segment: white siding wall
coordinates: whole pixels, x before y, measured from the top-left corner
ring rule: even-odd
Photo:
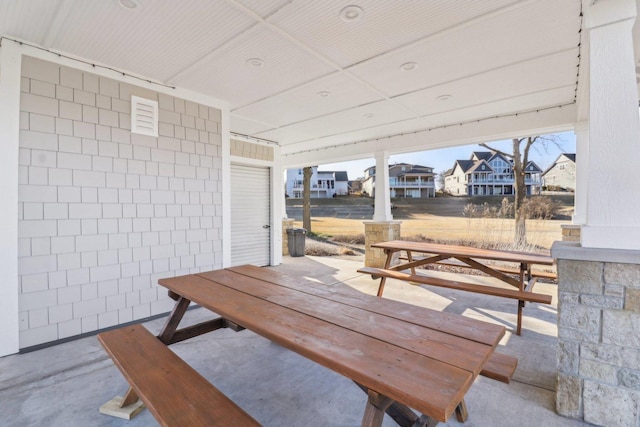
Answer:
[[[25,57],[22,66],[19,173],[19,224],[20,348],[27,347],[166,312],[173,307],[164,290],[156,284],[159,278],[222,267],[221,214],[221,161],[220,110],[207,107],[41,60]],[[130,133],[130,99],[132,94],[159,101],[159,138]]]
[[[461,196],[467,195],[466,177],[464,173],[460,167],[456,167],[453,174],[445,178],[445,191],[452,195]]]

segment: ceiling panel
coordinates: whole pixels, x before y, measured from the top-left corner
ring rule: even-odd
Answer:
[[[256,26],[246,32],[211,57],[203,61],[196,67],[182,74],[174,83],[206,93],[213,94],[219,98],[229,100],[233,109],[275,94],[331,73],[333,69],[305,50],[293,44],[288,40],[262,26]],[[263,59],[263,65],[259,67],[251,67],[246,61],[252,58]]]
[[[234,113],[281,126],[296,123],[303,120],[315,118],[320,116],[380,100],[380,95],[342,73],[335,73],[329,76],[314,81],[291,90],[249,105],[234,111]]]
[[[520,63],[463,79],[394,98],[398,102],[420,115],[432,114],[444,110],[448,111],[469,106],[547,90],[553,88],[575,85],[577,68],[577,56],[578,52],[577,48],[569,51],[555,54]],[[561,103],[573,102],[574,98],[573,93],[565,99]],[[443,100],[443,96],[449,96],[449,99]],[[554,70],[554,73],[548,73],[547,70]]]
[[[429,1],[417,0],[398,0],[390,1],[366,0],[350,3],[340,0],[325,0],[321,1],[296,1],[274,14],[269,20],[321,54],[343,67],[349,66],[364,60],[384,53],[424,37],[514,2],[517,0],[433,0]],[[360,20],[353,22],[344,22],[340,17],[341,9],[350,4],[360,6],[364,12]]]
[[[230,127],[232,131],[240,134],[247,135],[251,135],[268,130],[274,128],[272,126],[232,114],[230,118]]]
[[[365,141],[369,141],[373,144],[376,139],[384,139],[388,136],[411,133],[426,129],[430,126],[425,119],[419,118],[413,118],[398,122],[356,130],[335,135],[318,138],[313,141],[313,149],[328,147],[355,142]],[[294,144],[284,146],[282,150],[283,154],[304,150],[310,146],[306,143]]]
[[[126,9],[113,0],[107,1],[73,1],[73,7],[68,8],[68,13],[57,28],[52,28],[51,41],[55,49],[71,53],[75,55],[165,81],[222,45],[255,23],[253,19],[225,3],[202,0],[161,1],[139,0],[141,6],[134,9]]]
[[[577,47],[579,42],[580,16],[580,5],[578,1],[537,0],[522,3],[490,15],[471,24],[431,38],[407,48],[377,57],[349,69],[352,73],[380,90],[388,96],[394,96],[447,82],[517,62],[563,50]],[[402,71],[400,65],[415,62],[418,67],[410,71]]]
[[[262,19],[266,18],[274,13],[291,2],[291,0],[232,0],[231,3],[237,3],[259,15]]]
[[[561,105],[566,105],[568,99],[572,99],[575,91],[575,86],[571,86],[563,87],[490,102],[454,110],[435,113],[424,117],[430,128],[488,119],[490,120],[494,117],[519,113],[528,113],[535,114],[536,109],[542,110],[549,107],[554,108]]]
[[[49,1],[45,2],[35,1],[30,1],[0,0],[0,34],[16,37],[23,40],[31,41],[42,45],[52,24],[52,18],[56,16],[57,10],[60,6],[61,1]]]
[[[318,138],[356,130],[371,128],[380,125],[409,119],[413,117],[412,115],[392,101],[382,101],[361,106],[351,109],[313,119],[282,128],[285,130],[291,130],[305,134],[312,135]],[[291,142],[299,142],[297,141],[283,142],[283,146]]]

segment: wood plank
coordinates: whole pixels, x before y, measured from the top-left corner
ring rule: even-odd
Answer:
[[[98,339],[134,390],[161,425],[170,426],[259,426],[257,422],[174,353],[141,325],[137,324],[99,334]]]
[[[554,265],[555,261],[553,258],[540,254],[526,252],[506,251],[476,248],[464,246],[435,244],[431,243],[394,240],[395,241],[382,242],[373,244],[372,247],[393,251],[408,251],[443,255],[462,256],[473,258],[490,259],[520,263],[547,265]]]
[[[421,275],[415,275],[388,270],[369,267],[364,267],[357,270],[358,272],[378,276],[384,276],[404,281],[410,281],[433,286],[442,287],[464,291],[478,293],[532,302],[550,304],[552,301],[552,296],[548,295],[503,288],[449,280]]]
[[[445,259],[447,260],[438,261],[436,264],[438,265],[474,269],[463,262],[459,261],[455,259]],[[501,266],[493,265],[489,265],[489,267],[495,270],[500,271],[504,273],[511,274],[520,274],[520,268]],[[543,278],[553,280],[557,280],[557,276],[556,273],[531,270],[531,276],[534,277]]]
[[[472,384],[474,377],[472,373],[369,337],[350,330],[283,307],[265,300],[242,293],[198,276],[184,276],[168,279],[160,279],[159,284],[267,338],[351,379],[375,391],[443,421],[450,417],[458,403]],[[335,307],[338,311],[344,304],[335,303]],[[244,280],[240,274],[236,280]]]
[[[217,271],[213,273],[202,273],[197,275],[212,280],[218,283],[248,294],[299,312],[357,332],[390,344],[472,372],[477,376],[482,366],[477,362],[487,360],[493,350],[491,346],[475,342],[414,324],[408,324],[401,320],[343,304],[313,295],[307,294],[257,279],[245,276],[243,280],[238,280],[238,274],[230,271]]]
[[[481,375],[506,383],[509,383],[517,367],[518,360],[514,357],[495,352],[494,352],[483,368]]]
[[[345,304],[421,326],[436,330],[495,347],[506,332],[504,327],[463,317],[455,314],[445,313],[392,300],[383,300],[354,290],[346,285],[329,286],[323,285],[301,278],[294,278],[272,270],[253,266],[241,266],[227,269],[239,274],[258,279],[300,291],[310,295],[315,295]]]

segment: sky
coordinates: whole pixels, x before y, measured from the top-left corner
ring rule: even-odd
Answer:
[[[465,160],[469,159],[473,151],[488,151],[484,148],[476,144],[395,155],[390,155],[389,164],[404,163],[432,167],[436,174],[452,168],[456,160]],[[554,134],[555,143],[547,143],[546,148],[537,143],[532,147],[529,154],[530,160],[534,161],[543,171],[551,165],[561,153],[575,153],[575,135],[572,131]],[[364,170],[375,165],[375,158],[319,165],[319,171],[347,171],[349,180],[353,180],[364,176]],[[488,143],[488,145],[507,153],[512,153],[512,140],[504,140]]]

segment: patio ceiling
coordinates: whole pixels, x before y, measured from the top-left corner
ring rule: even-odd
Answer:
[[[287,154],[319,146],[331,146],[503,116],[576,104],[582,21],[580,0],[348,0],[305,1],[301,0],[120,0],[134,8],[123,7],[118,0],[0,0],[0,31],[3,35],[230,102],[232,132],[277,142]]]

